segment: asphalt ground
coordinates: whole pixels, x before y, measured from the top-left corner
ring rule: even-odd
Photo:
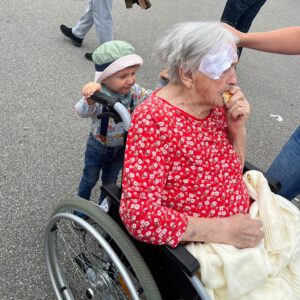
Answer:
[[[85,9],[86,1],[58,0],[38,0],[34,1],[0,0],[0,49],[1,53],[0,76],[0,120],[0,208],[1,221],[0,232],[0,299],[53,299],[54,297],[47,275],[43,250],[45,226],[55,204],[62,200],[73,196],[76,192],[83,165],[83,153],[89,129],[89,120],[82,120],[75,115],[73,107],[81,95],[81,86],[94,79],[94,65],[84,59],[84,53],[93,51],[97,46],[94,29],[88,34],[81,48],[74,47],[58,30],[61,23],[73,26]],[[300,71],[300,57],[270,54],[244,49],[238,69],[239,84],[252,105],[252,115],[248,125],[248,161],[265,171],[287,139],[300,123],[299,109],[300,99],[299,79]],[[226,0],[205,0],[201,1],[177,0],[151,0],[153,6],[148,10],[143,10],[136,6],[131,9],[125,9],[125,2],[115,0],[113,13],[115,38],[125,40],[135,45],[137,53],[144,57],[144,64],[138,75],[138,82],[145,87],[154,89],[161,66],[155,64],[151,55],[153,43],[172,24],[183,21],[212,20],[219,20]],[[264,31],[287,26],[299,25],[300,0],[268,0],[254,21],[251,31]],[[280,115],[284,121],[279,121],[269,115]]]

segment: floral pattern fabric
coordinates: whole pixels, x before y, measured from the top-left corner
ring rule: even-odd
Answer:
[[[223,108],[214,108],[206,119],[200,120],[173,106],[153,93],[147,100],[135,109],[127,140],[122,187],[123,191],[120,208],[120,215],[129,232],[137,239],[154,244],[167,244],[174,247],[179,243],[186,229],[188,216],[205,217],[225,217],[235,214],[248,212],[250,202],[247,190],[242,178],[242,167],[238,157],[229,141],[225,116]]]

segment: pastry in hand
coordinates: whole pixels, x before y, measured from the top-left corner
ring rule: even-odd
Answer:
[[[229,102],[232,96],[227,90],[226,92],[225,92],[222,94],[224,103],[225,104]]]

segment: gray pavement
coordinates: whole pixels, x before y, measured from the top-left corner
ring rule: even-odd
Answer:
[[[56,203],[75,194],[83,165],[83,152],[89,128],[89,120],[82,120],[75,116],[73,109],[74,105],[79,98],[82,85],[87,82],[93,80],[94,72],[93,64],[84,59],[84,53],[93,50],[97,46],[94,31],[90,31],[81,49],[74,47],[60,34],[59,27],[62,22],[72,27],[85,8],[87,1],[57,0],[48,1],[44,0],[0,0],[0,48],[1,52],[0,77],[0,93],[1,97],[0,108],[0,208],[1,219],[0,234],[0,299],[53,299],[54,297],[46,272],[43,250],[45,226],[53,208]],[[282,146],[300,122],[299,106],[300,102],[299,78],[300,72],[300,56],[291,57],[261,53],[251,50],[244,50],[238,70],[239,84],[252,105],[252,116],[248,126],[249,136],[249,149],[248,160],[265,171]],[[144,59],[145,63],[138,75],[140,84],[150,88],[154,88],[160,67],[154,63],[151,54],[152,44],[170,25],[181,21],[198,20],[219,20],[226,0],[205,0],[201,1],[183,0],[152,0],[152,9],[144,11],[136,6],[130,10],[126,10],[124,1],[115,0],[113,13],[115,38],[129,41],[136,46],[136,50]],[[251,30],[265,31],[286,26],[299,25],[300,0],[274,0],[267,2],[255,20]],[[284,119],[280,123],[270,114],[279,115]]]

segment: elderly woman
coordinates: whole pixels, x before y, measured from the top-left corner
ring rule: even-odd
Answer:
[[[123,179],[123,191],[120,209],[120,215],[129,232],[136,238],[142,241],[154,244],[167,244],[174,247],[179,243],[193,241],[223,243],[233,245],[239,248],[255,247],[263,237],[262,223],[249,217],[248,212],[250,201],[242,176],[243,165],[245,160],[246,136],[246,122],[250,113],[250,108],[245,96],[237,85],[236,68],[238,61],[236,44],[238,39],[219,23],[197,22],[178,24],[162,39],[157,43],[155,54],[169,70],[170,81],[166,86],[153,93],[148,99],[135,110],[127,141]],[[224,102],[223,92],[230,92],[231,100]]]

